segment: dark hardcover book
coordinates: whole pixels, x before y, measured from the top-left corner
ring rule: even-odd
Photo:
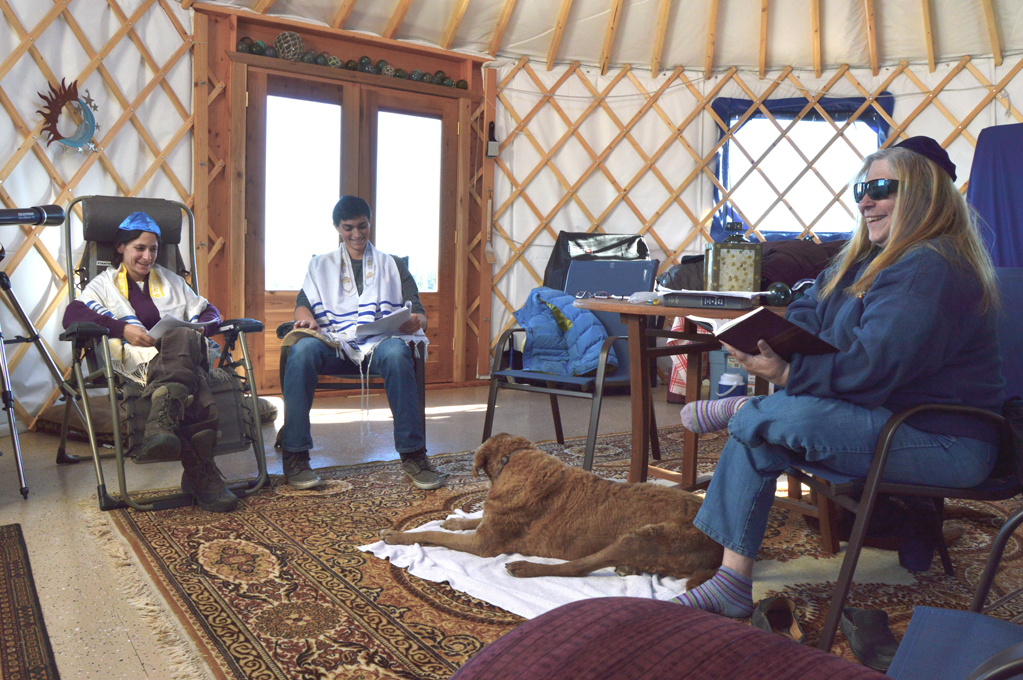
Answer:
[[[737,309],[752,309],[754,300],[747,298],[718,295],[711,293],[704,294],[694,293],[665,293],[661,295],[662,304],[666,306],[702,308]]]
[[[759,354],[758,340],[762,339],[779,355],[786,361],[791,361],[793,354],[816,355],[837,352],[837,348],[766,308],[760,307],[744,315],[731,320],[719,319],[710,319],[694,316],[687,316],[688,319],[711,330],[717,339],[748,354]]]

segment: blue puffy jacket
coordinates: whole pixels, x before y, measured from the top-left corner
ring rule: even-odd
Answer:
[[[523,369],[557,375],[580,376],[592,373],[597,369],[600,349],[608,335],[600,321],[591,311],[573,307],[574,297],[559,290],[539,286],[530,292],[523,307],[513,314],[526,333],[526,340],[523,351]],[[607,365],[609,370],[619,366],[612,347],[609,352]]]

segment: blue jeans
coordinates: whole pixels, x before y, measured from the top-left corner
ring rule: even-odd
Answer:
[[[313,445],[310,428],[310,411],[319,375],[359,375],[359,366],[346,357],[340,359],[337,351],[315,338],[309,337],[301,339],[290,348],[282,387],[285,417],[281,433],[281,445],[284,452],[302,452],[311,449]],[[411,348],[399,338],[388,338],[379,343],[368,360],[363,362],[363,370],[379,374],[384,380],[386,394],[393,418],[395,449],[400,454],[413,452],[426,448],[418,399],[418,392]]]
[[[884,408],[864,408],[844,401],[803,395],[789,396],[782,390],[768,397],[754,398],[741,407],[729,423],[729,438],[723,449],[702,506],[693,522],[697,527],[728,550],[754,559],[765,535],[769,513],[774,498],[777,478],[792,464],[803,460],[820,463],[847,475],[867,476],[879,433],[892,412]],[[897,430],[883,477],[886,481],[965,488],[977,485],[989,476],[997,455],[997,445],[975,439],[923,432],[905,425]]]

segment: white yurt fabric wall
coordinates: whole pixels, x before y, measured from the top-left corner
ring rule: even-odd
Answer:
[[[3,17],[0,27],[0,129],[0,202],[7,208],[57,204],[65,208],[74,197],[97,194],[160,197],[190,203],[192,192],[192,150],[191,13],[166,0],[0,0]],[[70,346],[58,340],[68,290],[62,227],[3,226],[0,235],[7,256],[0,266],[9,275],[14,292],[62,370],[67,368]],[[41,114],[44,93],[77,81],[79,96],[93,107],[96,127],[92,145],[77,148],[49,141]],[[34,346],[26,344],[6,347],[19,427],[31,426],[36,415],[56,398],[55,383]],[[0,313],[4,339],[26,334],[5,298]],[[78,122],[65,110],[59,121],[59,133],[70,137]],[[70,246],[77,255],[83,245],[77,239]],[[8,420],[0,418],[5,431]]]
[[[732,70],[706,78],[685,70],[651,79],[649,71],[623,69],[600,76],[599,69],[567,65],[548,72],[539,64],[507,62],[499,69],[497,135],[503,146],[495,174],[494,245],[498,263],[494,271],[494,337],[515,322],[510,313],[523,303],[529,290],[540,283],[557,234],[561,230],[643,233],[652,253],[666,267],[684,254],[700,253],[708,238],[720,131],[708,107],[717,96],[757,99],[769,91],[771,98],[860,97],[885,91],[894,95],[893,132],[900,138],[928,134],[944,144],[958,167],[958,186],[966,191],[977,133],[990,125],[1023,122],[1023,77],[1018,76],[1023,61],[1017,56],[996,67],[992,59],[965,59],[941,64],[930,74],[925,64],[882,67],[876,77],[868,69],[828,70],[816,79],[812,71],[771,71],[761,80],[756,72]],[[793,229],[850,228],[855,209],[845,185],[862,161],[840,137],[841,125],[834,125],[835,146],[846,149],[849,167],[840,180],[816,187],[824,196],[831,190],[848,209],[828,212],[825,220],[817,220],[824,211],[787,215]],[[797,174],[813,172],[800,161]],[[804,149],[805,158],[813,160],[815,149]]]

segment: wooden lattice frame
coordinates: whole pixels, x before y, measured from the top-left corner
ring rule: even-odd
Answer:
[[[804,236],[810,233],[835,202],[850,210],[839,200],[847,187],[832,187],[813,166],[834,143],[846,143],[862,159],[844,133],[869,107],[880,113],[892,128],[888,144],[907,137],[908,126],[932,105],[954,128],[941,142],[945,148],[960,136],[975,147],[976,139],[966,128],[994,99],[1016,120],[1023,123],[1023,115],[1002,92],[1023,68],[1022,58],[993,85],[967,56],[958,61],[938,84],[929,88],[906,62],[899,63],[872,91],[856,79],[847,66],[839,68],[824,84],[808,88],[790,68],[782,69],[770,83],[752,88],[744,75],[733,68],[722,73],[713,87],[705,94],[678,67],[653,91],[648,91],[628,67],[620,69],[600,91],[577,64],[571,64],[551,86],[545,86],[528,59],[520,59],[497,84],[497,101],[514,124],[501,143],[502,152],[514,143],[528,143],[540,158],[536,165],[520,178],[500,157],[495,164],[512,190],[494,210],[492,230],[509,248],[509,257],[493,272],[492,295],[510,315],[523,301],[507,299],[498,286],[506,276],[528,276],[539,285],[543,278],[524,257],[538,236],[545,232],[556,239],[551,221],[572,201],[591,223],[587,230],[600,232],[603,221],[619,204],[626,204],[642,225],[636,232],[652,238],[667,255],[662,270],[676,263],[684,250],[699,236],[709,240],[708,225],[714,214],[728,202],[748,226],[747,234],[763,239],[757,227],[776,205],[783,202],[804,175],[814,172],[832,196],[816,218],[805,222],[797,217]],[[817,154],[808,158],[787,136],[788,131],[813,110],[832,126],[834,135]],[[778,196],[757,220],[749,220],[731,196],[752,173],[758,173]],[[775,187],[759,167],[766,155],[780,143],[790,143],[805,165],[785,187]],[[735,131],[751,116],[759,112],[773,123],[779,136],[758,158],[753,158],[734,138]],[[893,120],[875,99],[901,76],[909,80],[924,96],[921,103],[900,120]],[[963,73],[969,73],[984,92],[968,114],[959,120],[938,98],[947,86]],[[848,83],[866,102],[841,125],[832,120],[818,102],[840,82]],[[710,167],[721,147],[728,141],[752,163],[750,169],[726,191]],[[724,86],[730,83],[736,85],[754,103],[731,128],[709,106]],[[807,105],[787,124],[778,121],[762,104],[785,82],[807,99]],[[667,139],[651,154],[646,153],[629,132],[649,110],[653,110],[667,127]],[[571,138],[578,142],[592,162],[573,184],[567,181],[552,159]],[[589,209],[578,194],[579,188],[593,173],[600,171],[617,193],[598,215]],[[680,144],[696,163],[696,167],[676,186],[654,164],[675,143]],[[606,100],[622,80],[627,78],[644,99],[644,104],[629,121],[620,120]],[[700,219],[681,196],[702,174],[717,188],[722,198]],[[546,168],[556,179],[565,193],[545,214],[528,195],[529,184]],[[649,173],[670,193],[667,199],[648,215],[629,196],[629,190]],[[619,131],[600,152],[593,149],[579,130],[583,122],[596,111],[605,114]],[[528,127],[544,107],[550,107],[568,129],[546,150]],[[629,142],[644,164],[630,179],[616,178],[605,160],[622,141]],[[681,121],[673,121],[657,101],[669,87],[681,82],[697,102]],[[726,134],[702,154],[681,133],[702,114]],[[520,200],[537,219],[537,225],[522,241],[515,241],[501,223],[501,218]],[[569,81],[579,81],[592,96],[592,102],[572,121],[558,102],[557,93]],[[672,204],[679,207],[694,226],[675,243],[669,243],[656,229],[657,221]],[[522,73],[535,87],[538,100],[526,112],[518,112],[504,90]],[[491,348],[502,331],[515,325],[513,317],[491,334]],[[965,193],[968,182],[959,187]]]
[[[117,0],[105,0],[120,26],[99,49],[92,45],[73,13],[74,8],[86,9],[84,5],[53,0],[54,7],[32,28],[23,25],[7,0],[0,0],[0,13],[21,42],[0,64],[0,79],[6,76],[16,63],[27,54],[35,63],[49,84],[58,85],[62,77],[82,83],[95,72],[99,73],[108,98],[101,105],[120,107],[121,113],[96,142],[96,150],[86,155],[71,177],[63,177],[48,155],[42,130],[43,121],[32,124],[21,116],[7,92],[0,86],[0,102],[22,139],[21,145],[0,165],[0,201],[8,208],[19,207],[2,185],[29,153],[33,154],[59,191],[54,203],[66,206],[75,196],[75,189],[97,161],[123,196],[138,196],[159,172],[178,193],[177,199],[192,207],[193,194],[165,161],[184,140],[190,141],[195,122],[189,109],[191,102],[182,102],[165,79],[171,69],[195,48],[195,41],[171,9],[169,0],[143,0],[131,14],[125,13]],[[4,263],[4,270],[10,275],[32,249],[39,254],[60,286],[41,312],[31,321],[38,329],[46,325],[67,295],[68,274],[39,238],[45,226],[22,226],[26,238]],[[62,74],[59,78],[35,45],[38,38],[59,21],[64,23],[90,60],[77,74]],[[126,39],[132,43],[149,69],[150,79],[133,99],[128,99],[104,64],[104,59]],[[132,127],[152,157],[151,163],[132,186],[125,181],[105,151],[128,123]],[[137,113],[138,108],[157,87],[161,89],[182,122],[167,144],[160,146]],[[134,27],[148,12],[161,12],[165,14],[181,44],[162,65],[157,61]],[[8,368],[12,373],[31,348],[23,343],[8,359]],[[14,408],[18,417],[32,428],[36,419],[15,399]],[[53,404],[61,392],[55,387],[40,408],[39,414]],[[46,345],[63,374],[69,376],[70,368],[62,364],[53,348]]]

